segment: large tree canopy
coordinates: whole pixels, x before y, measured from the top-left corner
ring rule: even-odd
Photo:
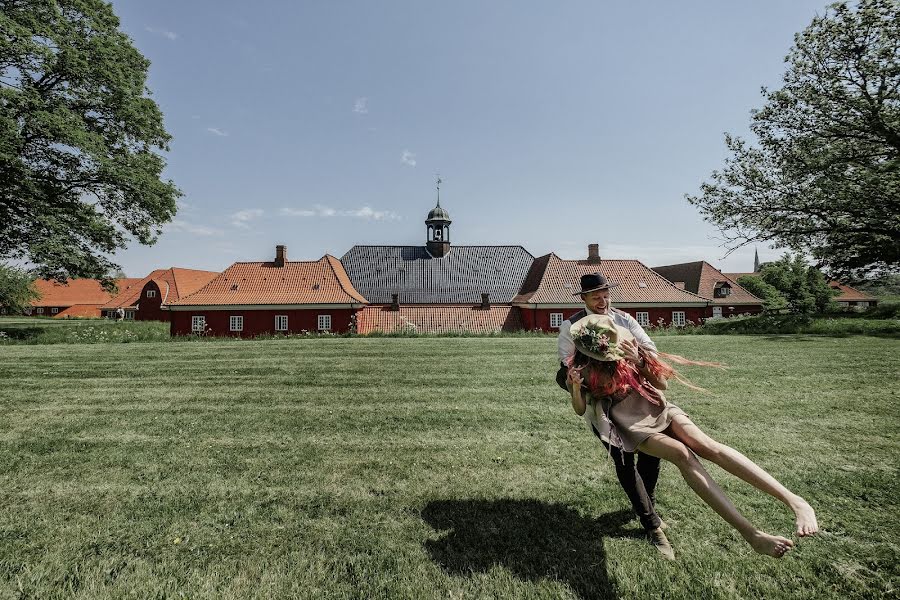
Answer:
[[[722,170],[713,173],[709,182],[703,183],[700,196],[688,196],[688,201],[699,208],[705,219],[718,226],[730,251],[753,241],[767,241],[811,256],[832,275],[860,276],[868,272],[896,269],[900,261],[900,3],[896,0],[862,0],[852,8],[845,2],[832,5],[806,29],[795,36],[795,44],[785,60],[789,65],[780,90],[762,92],[767,101],[763,108],[752,113],[751,129],[758,139],[758,146],[726,134],[726,144],[731,154]]]
[[[109,4],[99,0],[0,0],[0,259],[28,260],[39,274],[46,277],[108,277],[116,267],[106,256],[126,246],[132,237],[143,244],[154,244],[161,225],[173,218],[179,192],[172,182],[160,179],[165,163],[158,151],[167,150],[170,137],[164,128],[161,113],[145,85],[149,63],[133,46],[130,39],[118,29],[120,23]]]

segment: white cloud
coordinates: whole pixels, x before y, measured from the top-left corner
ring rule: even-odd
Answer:
[[[219,229],[209,227],[204,225],[200,225],[177,219],[172,221],[164,226],[164,232],[182,233],[186,233],[203,236],[214,236],[223,235],[223,231]]]
[[[175,32],[159,28],[158,28],[148,26],[144,28],[147,31],[164,37],[168,39],[173,41],[177,39],[177,35]]]
[[[226,137],[230,134],[218,128],[213,127],[209,127],[208,126],[207,131],[217,136]]]
[[[340,210],[326,206],[317,204],[311,209],[306,209],[282,208],[280,212],[282,216],[301,217],[333,217],[356,218],[366,220],[384,221],[385,220],[399,220],[400,216],[391,211],[379,211],[365,205],[358,209],[344,210]]]
[[[412,167],[415,167],[417,163],[416,160],[416,155],[407,150],[404,150],[401,157],[401,162]]]
[[[368,100],[367,97],[358,97],[355,101],[353,112],[359,114],[368,114],[368,108],[367,104]]]
[[[234,226],[244,228],[249,228],[249,222],[262,216],[264,212],[260,209],[246,209],[234,213],[230,216],[231,222]]]

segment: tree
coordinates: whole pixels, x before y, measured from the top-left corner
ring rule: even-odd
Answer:
[[[762,265],[759,277],[762,281],[778,291],[786,300],[788,309],[793,313],[807,315],[816,312],[824,312],[832,307],[832,298],[836,293],[830,287],[822,274],[816,267],[808,265],[801,255],[784,254],[778,261],[769,262]]]
[[[162,226],[175,215],[178,191],[173,182],[160,179],[165,162],[157,150],[168,150],[169,134],[164,130],[161,113],[145,85],[149,63],[132,45],[130,38],[118,30],[119,21],[109,4],[100,0],[0,0],[0,259],[25,259],[41,277],[96,277],[111,283],[110,273],[118,267],[105,256],[126,247],[131,237],[143,244],[154,244]]]
[[[31,300],[36,299],[40,296],[32,285],[33,279],[31,275],[22,270],[0,263],[0,307],[5,313],[14,314],[23,312],[29,305]]]
[[[795,36],[795,43],[785,60],[789,65],[780,90],[761,90],[767,104],[752,113],[751,130],[759,141],[756,147],[737,137],[726,134],[725,141],[731,154],[722,170],[713,172],[710,180],[701,186],[701,196],[686,196],[708,221],[719,227],[729,252],[753,241],[763,241],[810,255],[834,276],[857,276],[896,269],[900,263],[900,3],[896,0],[860,0],[854,10],[845,2],[830,5],[824,16],[816,17],[808,28]]]
[[[737,281],[737,283],[751,293],[764,301],[763,307],[765,311],[778,311],[787,308],[787,300],[775,287],[767,283],[758,276],[748,275],[743,275]]]

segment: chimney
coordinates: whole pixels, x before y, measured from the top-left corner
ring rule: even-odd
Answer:
[[[486,310],[490,309],[489,293],[481,293],[481,303],[480,308]]]
[[[601,258],[599,254],[599,245],[595,243],[589,244],[588,251],[588,262],[597,264],[601,263]]]
[[[276,267],[284,267],[287,259],[286,254],[286,245],[276,245],[276,255],[274,263]]]
[[[399,294],[395,293],[391,294],[392,299],[390,309],[392,311],[399,311]]]

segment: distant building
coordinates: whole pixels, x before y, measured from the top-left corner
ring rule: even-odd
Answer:
[[[169,321],[168,303],[173,302],[200,289],[220,273],[216,272],[172,267],[172,268],[155,270],[145,277],[121,290],[117,296],[109,300],[102,308],[103,316],[116,319],[116,312],[121,307],[124,311],[126,320],[138,320]]]
[[[354,289],[340,261],[328,254],[316,261],[287,261],[287,246],[278,245],[274,261],[267,262],[236,262],[196,292],[168,303],[170,315],[170,331],[172,335],[200,334],[221,336],[252,337],[262,334],[287,334],[307,332],[347,332],[352,327],[356,313],[367,304],[366,299]]]
[[[683,289],[709,299],[709,305],[704,317],[709,318],[727,317],[742,314],[756,314],[762,311],[763,301],[739,285],[736,279],[720,271],[705,261],[696,261],[672,265],[653,267],[653,270]]]
[[[705,315],[709,300],[679,288],[637,260],[619,259],[600,259],[598,244],[589,244],[587,258],[582,260],[565,260],[552,253],[535,259],[520,293],[513,299],[513,304],[520,309],[525,328],[556,332],[563,321],[585,306],[578,294],[580,277],[585,274],[599,272],[616,285],[610,289],[610,298],[613,306],[634,316],[642,326],[672,325],[681,326],[691,322],[698,324]]]
[[[451,246],[449,231],[452,220],[438,199],[437,205],[426,216],[426,242],[424,246],[375,246],[355,245],[340,259],[353,285],[370,303],[360,311],[358,318],[359,333],[407,331],[430,333],[464,331],[485,333],[523,329],[519,311],[511,303],[519,291],[533,261],[533,256],[521,246]]]
[[[877,298],[862,292],[850,286],[835,280],[829,282],[829,287],[839,293],[831,299],[838,305],[844,309],[860,310],[864,310],[868,308],[877,306],[878,300]],[[744,272],[742,273],[727,273],[726,275],[735,280],[743,276],[759,276],[760,272]]]
[[[100,318],[102,307],[111,299],[112,295],[101,287],[100,281],[96,279],[81,278],[83,279],[69,279],[64,283],[60,284],[54,280],[37,280],[32,284],[41,297],[30,302],[30,308],[25,311],[25,315],[40,316],[47,316],[57,318]],[[119,290],[127,289],[140,280],[124,278],[115,280]]]

